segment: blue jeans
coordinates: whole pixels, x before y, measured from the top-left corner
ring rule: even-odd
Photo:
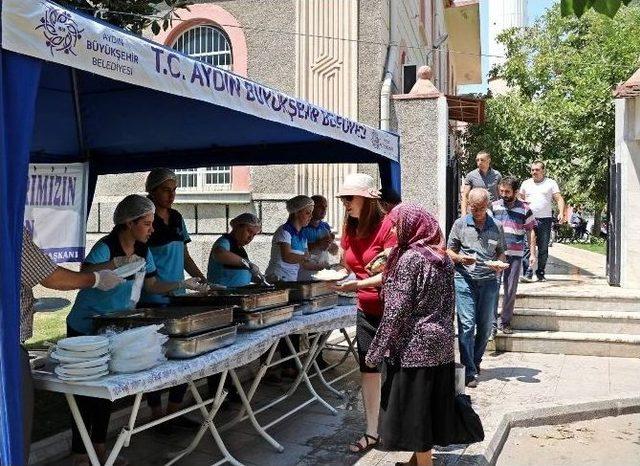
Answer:
[[[490,336],[494,319],[494,311],[499,288],[497,279],[476,280],[456,274],[455,279],[456,302],[458,325],[458,334],[461,362],[465,367],[465,376],[467,380],[477,375],[477,367],[481,361]]]
[[[546,218],[537,218],[537,225],[534,230],[536,235],[536,242],[538,250],[538,257],[537,268],[535,272],[538,278],[544,277],[546,265],[548,258],[548,250],[554,218],[548,217]],[[525,248],[525,251],[523,259],[523,275],[533,274],[533,271],[529,267],[529,259],[530,253],[528,243]]]

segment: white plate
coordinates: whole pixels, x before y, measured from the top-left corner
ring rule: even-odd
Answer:
[[[87,335],[83,336],[71,337],[59,340],[57,343],[58,348],[70,351],[79,352],[93,351],[108,347],[109,343],[109,338],[102,336]]]
[[[71,357],[87,359],[93,359],[100,358],[109,353],[109,347],[107,346],[102,348],[94,350],[88,351],[79,351],[67,350],[62,348],[56,347],[55,352],[60,356]]]
[[[342,280],[349,275],[345,272],[341,272],[331,269],[324,269],[319,271],[312,275],[313,280],[326,281],[337,281]]]
[[[126,278],[133,275],[142,269],[146,264],[146,260],[139,260],[139,261],[128,263],[120,267],[119,267],[112,271],[117,275],[122,278]]]
[[[93,361],[100,359],[105,355],[94,356],[88,357],[70,356],[66,354],[59,354],[58,351],[53,351],[50,355],[51,358],[58,361],[62,363],[77,363]]]
[[[105,356],[80,362],[64,362],[61,364],[65,369],[70,368],[68,369],[83,368],[89,368],[103,365],[107,363],[110,359],[110,355],[105,355]]]
[[[64,365],[60,365],[54,368],[54,372],[59,375],[68,377],[87,376],[94,375],[108,370],[108,363],[104,363],[98,366],[85,368],[69,368]]]
[[[67,376],[57,375],[58,378],[66,382],[81,382],[93,380],[100,378],[109,374],[109,371],[104,371],[97,374],[86,376]]]

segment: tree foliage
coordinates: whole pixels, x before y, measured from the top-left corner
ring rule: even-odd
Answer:
[[[580,18],[585,12],[591,9],[601,14],[607,15],[608,17],[613,18],[622,5],[628,5],[632,0],[561,0],[561,10],[562,16],[568,16],[575,15]]]
[[[614,103],[612,91],[616,84],[629,78],[640,64],[640,8],[633,5],[619,12],[614,19],[588,11],[581,19],[561,16],[559,5],[552,8],[532,27],[507,30],[497,38],[506,46],[506,62],[491,71],[491,77],[504,79],[510,89],[508,93],[489,98],[486,103],[486,123],[470,126],[461,138],[468,159],[463,161],[469,169],[476,153],[482,149],[490,150],[495,166],[504,173],[511,173],[523,179],[529,176],[528,168],[531,161],[541,159],[547,163],[547,173],[558,180],[564,193],[575,203],[584,203],[598,211],[606,204],[608,189],[608,163],[614,152]]]
[[[156,35],[162,30],[167,30],[176,16],[176,10],[180,8],[186,8],[190,5],[194,4],[194,0],[143,0],[139,1],[123,0],[61,0],[60,4],[74,8],[89,14],[95,14],[99,18],[111,24],[130,31],[135,34],[141,34],[144,30],[149,29]]]

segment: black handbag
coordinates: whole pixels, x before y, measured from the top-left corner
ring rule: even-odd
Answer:
[[[484,440],[484,432],[480,418],[473,408],[471,402],[470,396],[463,394],[459,394],[455,396],[455,431],[453,444],[470,444],[480,442]]]

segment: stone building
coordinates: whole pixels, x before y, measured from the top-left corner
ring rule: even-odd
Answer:
[[[150,39],[289,94],[297,96],[363,123],[410,136],[402,149],[417,163],[415,171],[404,168],[403,190],[414,198],[441,198],[429,205],[442,211],[442,192],[445,188],[441,174],[428,169],[430,163],[447,157],[449,144],[446,95],[455,95],[458,84],[481,83],[478,1],[428,0],[220,0],[199,3],[181,11],[170,29]],[[330,200],[328,220],[336,229],[341,223],[341,208],[333,198],[342,178],[349,173],[361,171],[377,176],[377,166],[352,164],[304,164],[304,154],[300,154],[300,165],[236,167],[214,166],[179,171],[179,187],[176,205],[183,215],[193,240],[189,251],[204,270],[211,245],[217,236],[227,230],[229,219],[243,211],[253,211],[263,219],[263,233],[249,247],[249,255],[262,267],[266,266],[270,236],[287,217],[283,202],[296,194],[323,194]],[[112,227],[111,216],[116,203],[126,194],[142,191],[146,174],[100,176],[88,222],[89,245]],[[429,64],[437,93],[396,99],[392,96],[407,94],[415,82],[417,67]],[[429,177],[440,178],[440,184],[429,183]]]

